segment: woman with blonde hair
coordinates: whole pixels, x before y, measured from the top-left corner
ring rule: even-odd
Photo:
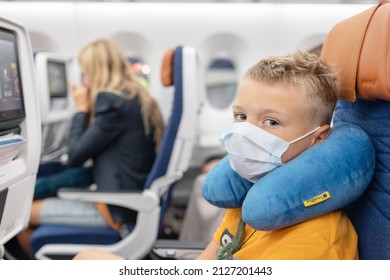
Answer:
[[[79,65],[83,75],[83,84],[77,87],[72,86],[71,90],[75,101],[76,113],[73,118],[68,141],[68,167],[82,166],[87,160],[92,159],[92,182],[96,185],[97,189],[103,191],[142,190],[148,174],[151,168],[163,134],[163,120],[158,106],[132,72],[129,64],[122,52],[113,42],[105,39],[100,39],[88,45],[81,50],[78,59]],[[54,197],[34,201],[30,221],[30,228],[20,235],[18,239],[25,251],[29,254],[28,238],[32,232],[33,228],[41,224],[60,224],[102,227],[110,227],[118,230],[122,225],[134,223],[137,213],[124,208],[98,203],[64,200]]]

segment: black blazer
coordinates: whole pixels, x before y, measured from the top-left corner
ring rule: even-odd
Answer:
[[[88,126],[88,121],[89,117],[87,113],[76,113],[72,120],[69,138],[68,149],[68,166],[79,166],[89,159],[93,159],[93,180],[97,185],[99,190],[105,191],[128,190],[142,190],[147,176],[151,169],[155,156],[155,144],[153,140],[153,134],[146,136],[140,110],[140,106],[138,98],[128,99],[123,98],[113,93],[105,92],[100,92],[97,97],[95,107],[95,119],[92,125]],[[115,222],[122,222],[127,219],[128,211],[119,210],[119,207],[110,207]]]

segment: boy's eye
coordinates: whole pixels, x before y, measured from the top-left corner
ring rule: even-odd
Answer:
[[[234,117],[236,121],[246,121],[247,117],[245,114],[235,114]]]
[[[267,119],[264,121],[264,125],[265,124],[268,126],[275,126],[279,125],[279,122],[277,120],[271,119]]]

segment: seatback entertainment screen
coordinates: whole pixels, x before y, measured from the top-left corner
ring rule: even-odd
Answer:
[[[0,28],[0,129],[8,128],[7,126],[17,125],[25,116],[23,100],[23,92],[20,71],[20,66],[19,62],[17,40],[16,36],[12,31],[8,31]]]
[[[62,63],[54,61],[48,61],[47,64],[48,73],[49,93],[51,98],[62,98],[67,97],[67,86],[66,65]]]

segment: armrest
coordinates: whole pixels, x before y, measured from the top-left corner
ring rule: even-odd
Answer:
[[[134,210],[138,211],[149,212],[158,207],[160,202],[158,197],[156,193],[150,190],[138,191],[114,192],[108,192],[92,191],[88,189],[84,189],[60,188],[57,194],[59,198],[67,199],[87,201],[94,202],[100,202],[123,207]]]
[[[153,247],[152,253],[153,251],[154,255],[153,256],[158,259],[167,259],[188,260],[192,260],[199,256],[202,252],[207,246],[209,242],[195,241],[168,240],[157,240]]]
[[[166,192],[171,184],[179,180],[183,176],[183,172],[176,172],[173,174],[163,176],[155,180],[150,188],[142,191],[126,191],[104,192],[92,190],[89,188],[84,189],[64,188],[60,188],[57,193],[57,196],[63,199],[80,200],[85,201],[107,203],[107,204],[119,206],[138,211],[149,212],[151,211],[160,205],[160,199]]]
[[[176,182],[183,177],[183,172],[179,171],[176,171],[175,173],[167,175],[162,176],[153,181],[152,185],[150,186],[150,190],[154,191],[156,193],[161,197],[167,192],[171,184],[175,183]]]

